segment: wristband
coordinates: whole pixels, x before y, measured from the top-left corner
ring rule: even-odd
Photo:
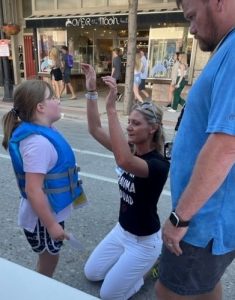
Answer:
[[[89,92],[85,94],[86,99],[89,100],[94,100],[94,101],[98,100],[98,93],[96,92],[91,92],[93,93]]]

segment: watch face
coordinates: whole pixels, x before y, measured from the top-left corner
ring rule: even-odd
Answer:
[[[170,215],[169,219],[174,226],[177,227],[185,227],[189,226],[190,221],[180,221],[179,217],[177,215],[173,210]]]
[[[171,223],[175,226],[177,227],[179,222],[179,218],[177,216],[174,212],[172,212],[169,219],[170,219]]]

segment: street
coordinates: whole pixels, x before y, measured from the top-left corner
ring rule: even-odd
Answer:
[[[60,260],[54,278],[57,280],[79,289],[92,295],[99,297],[99,293],[100,283],[91,283],[86,280],[83,273],[84,263],[91,252],[98,243],[113,226],[117,221],[119,205],[119,195],[117,183],[117,176],[115,172],[115,162],[111,153],[98,144],[88,133],[85,117],[83,120],[65,118],[57,122],[56,126],[64,135],[73,147],[78,163],[81,169],[81,175],[89,203],[90,204],[78,210],[74,210],[72,216],[66,223],[67,232],[73,233],[81,243],[80,250],[74,250],[66,241],[61,253]],[[35,268],[36,260],[36,256],[32,251],[26,240],[22,231],[17,224],[17,217],[19,201],[19,194],[8,154],[1,146],[0,154],[1,174],[0,172],[1,192],[0,199],[1,207],[0,214],[2,222],[1,227],[1,238],[0,257],[2,257],[31,269]],[[224,292],[224,300],[228,300],[235,299],[235,263],[233,263],[227,271],[223,278]],[[162,222],[167,218],[170,211],[170,189],[168,180],[161,197],[159,204],[159,212]],[[148,278],[144,286],[139,293],[132,298],[135,300],[149,300],[156,299],[154,291],[154,284],[155,280]],[[2,140],[2,127],[0,133]],[[4,112],[0,112],[1,118]]]

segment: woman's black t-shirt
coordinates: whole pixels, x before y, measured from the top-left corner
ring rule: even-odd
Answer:
[[[123,172],[118,181],[120,194],[120,201],[119,222],[124,229],[133,234],[140,236],[150,235],[156,232],[160,229],[160,221],[157,212],[157,203],[167,178],[169,169],[169,162],[161,155],[156,151],[152,151],[139,157],[143,159],[147,162],[149,169],[149,176],[145,178],[138,177],[130,173],[123,171]]]

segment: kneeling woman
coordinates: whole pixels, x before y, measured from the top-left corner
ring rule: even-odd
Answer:
[[[120,124],[115,106],[117,91],[117,86],[115,81],[111,76],[103,77],[104,83],[110,88],[106,101],[109,129],[108,133],[102,128],[97,106],[96,79],[95,71],[90,65],[81,64],[86,77],[87,99],[87,111],[89,131],[95,139],[108,149],[112,151],[119,169],[120,209],[118,222],[112,230],[100,243],[92,253],[85,265],[85,274],[88,279],[94,281],[103,280],[100,295],[102,299],[118,300],[129,298],[139,290],[144,282],[143,277],[151,268],[159,256],[162,244],[159,218],[157,212],[157,203],[168,175],[169,163],[163,158],[162,151],[164,141],[162,127],[162,112],[154,104],[146,102],[140,105],[135,105],[130,115],[127,128],[128,140],[126,140]],[[133,145],[133,151],[131,151],[129,144]]]

